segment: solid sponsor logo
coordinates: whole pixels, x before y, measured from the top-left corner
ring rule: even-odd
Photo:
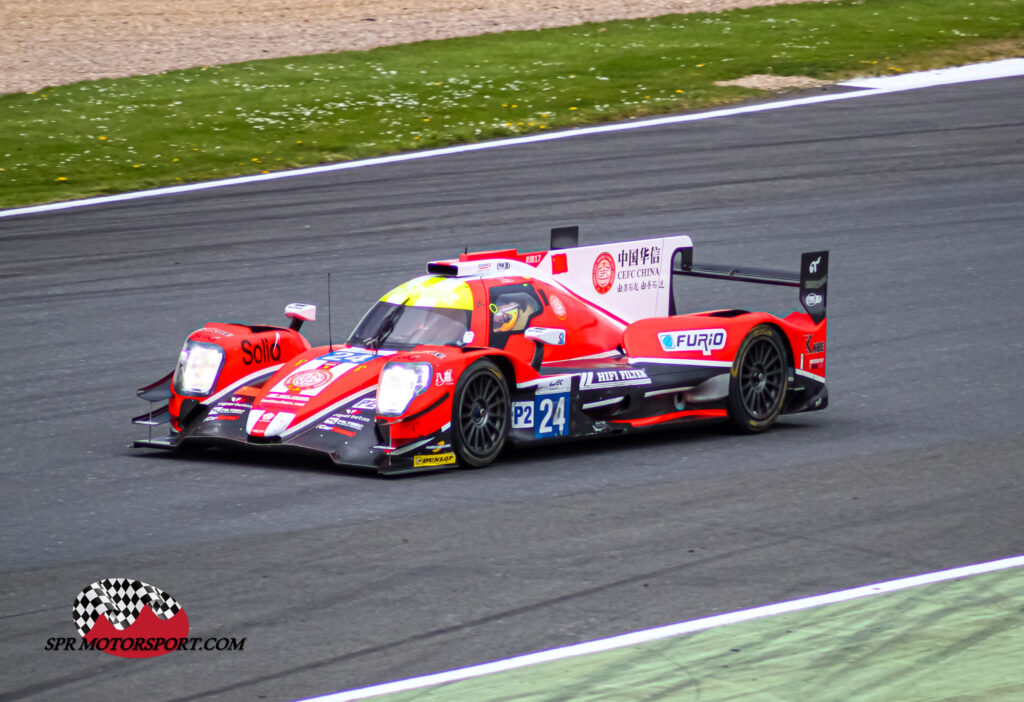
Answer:
[[[610,290],[614,282],[616,268],[614,259],[609,253],[605,252],[599,255],[595,261],[592,273],[592,280],[595,290],[600,294],[605,294]]]
[[[805,302],[808,307],[816,306],[822,303],[823,299],[822,295],[815,293],[808,293],[805,298]]]
[[[359,415],[346,414],[351,411],[346,409],[344,414],[336,414],[326,418],[323,422],[321,428],[339,425],[358,430],[363,428],[368,425],[371,421],[369,417]]]
[[[247,412],[248,407],[239,407],[228,404],[219,404],[212,407],[210,412],[203,422],[206,423],[221,420],[233,421],[238,419]]]
[[[640,369],[625,369],[619,370],[588,372],[583,375],[580,386],[581,390],[642,385],[649,385],[651,381],[645,370]]]
[[[615,277],[616,282],[613,289],[615,293],[630,293],[643,292],[651,290],[661,290],[665,288],[665,282],[660,265],[661,257],[661,249],[657,246],[645,246],[620,249],[617,255],[618,268]]]
[[[813,335],[805,335],[805,348],[808,353],[821,353],[825,351],[826,342],[822,341],[812,343]]]
[[[254,343],[248,339],[243,339],[241,343],[242,359],[246,365],[268,363],[272,361],[279,361],[281,357],[281,351],[279,343],[279,335],[277,335],[273,341],[266,337],[262,337]]]
[[[271,392],[265,397],[265,401],[280,404],[303,405],[307,403],[311,398],[304,395],[292,395],[283,393]]]
[[[454,452],[445,453],[430,455],[415,455],[413,461],[415,467],[425,467],[456,464],[456,456]]]
[[[659,340],[664,351],[673,352],[685,352],[700,351],[705,356],[710,355],[712,351],[723,349],[727,341],[727,332],[723,329],[705,329],[699,330],[663,333],[659,335]]]
[[[211,409],[212,412],[222,411],[223,412],[229,412],[233,411],[242,413],[250,408],[250,403],[244,398],[237,396],[233,396],[230,400],[226,400],[216,403]]]
[[[550,295],[550,305],[556,317],[560,320],[564,321],[567,318],[566,309],[563,302],[556,295]]]
[[[322,369],[314,369],[310,370],[300,371],[286,378],[284,382],[290,389],[299,390],[312,389],[321,387],[331,382],[333,376],[329,371]]]
[[[571,384],[571,376],[566,375],[553,378],[542,379],[536,388],[536,394],[541,394],[560,393],[569,391]]]
[[[621,267],[638,266],[644,266],[650,264],[660,264],[661,250],[659,246],[645,246],[619,250],[618,256],[618,262]]]

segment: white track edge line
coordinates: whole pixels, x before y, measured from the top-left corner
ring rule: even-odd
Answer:
[[[855,588],[727,613],[524,655],[454,670],[310,698],[302,702],[346,702],[463,680],[586,654],[602,652],[736,623],[822,606],[964,577],[1024,566],[1024,554],[1003,559],[908,577]]]
[[[62,210],[88,206],[116,203],[139,199],[245,184],[387,164],[560,139],[724,117],[861,97],[895,91],[885,88],[875,88],[844,93],[787,100],[681,115],[565,130],[454,146],[276,172],[209,181],[106,196],[38,205],[0,211],[0,218]]]
[[[578,128],[441,148],[256,175],[239,177],[91,198],[10,209],[0,211],[0,218],[120,202],[160,196],[372,166],[531,143],[711,119],[891,93],[950,84],[1020,76],[1024,74],[1024,60],[1012,58],[957,67],[873,78],[855,79],[835,84],[841,87],[861,88],[850,92],[774,101],[701,112]]]

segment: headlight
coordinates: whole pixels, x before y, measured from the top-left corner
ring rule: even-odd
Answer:
[[[388,362],[380,374],[377,392],[377,414],[387,416],[398,416],[406,411],[413,399],[429,387],[432,379],[432,366],[428,363],[410,363]]]
[[[222,366],[224,358],[224,352],[222,348],[214,344],[199,342],[190,339],[186,341],[178,360],[174,377],[174,388],[177,393],[183,395],[200,396],[209,394],[213,389]]]

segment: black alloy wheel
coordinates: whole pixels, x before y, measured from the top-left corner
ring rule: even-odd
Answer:
[[[736,427],[744,433],[755,433],[763,431],[775,423],[783,407],[786,395],[788,370],[785,353],[777,331],[769,325],[758,325],[748,334],[741,345],[731,369],[730,386],[728,400],[729,415]]]
[[[491,361],[484,359],[473,364],[460,379],[456,387],[453,404],[453,439],[456,452],[461,464],[471,467],[483,467],[493,462],[504,448],[509,429],[510,401],[508,386],[501,370]]]

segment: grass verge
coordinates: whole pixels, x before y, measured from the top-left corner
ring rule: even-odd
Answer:
[[[770,702],[791,701],[840,702],[1017,702],[1024,693],[1024,669],[1018,664],[1024,654],[1024,568],[1013,569],[759,619],[605,652],[574,657],[446,684],[371,698],[377,702],[543,702],[558,700],[577,702],[639,702],[643,700],[699,700],[703,702]]]
[[[799,75],[831,80],[847,76],[887,74],[1024,54],[1024,3],[1019,0],[839,0],[835,2],[765,7],[711,14],[701,13],[408,44],[366,51],[258,61],[113,80],[97,80],[0,97],[0,207],[12,207],[284,169],[523,134],[555,128],[703,108],[747,99],[761,91],[714,84],[752,74]]]

